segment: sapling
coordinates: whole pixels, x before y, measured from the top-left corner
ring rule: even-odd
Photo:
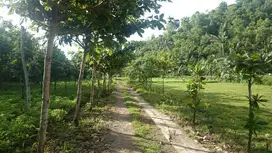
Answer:
[[[187,86],[187,90],[192,99],[192,102],[189,104],[188,104],[191,109],[192,109],[193,113],[193,124],[195,125],[196,116],[197,110],[199,110],[200,99],[199,95],[199,91],[200,89],[204,89],[203,87],[205,78],[204,75],[204,69],[198,64],[197,64],[191,69],[192,71],[192,78],[189,82]]]
[[[257,130],[258,130],[264,125],[268,123],[262,121],[258,121],[256,117],[255,118],[256,110],[259,109],[259,105],[263,102],[265,102],[268,100],[263,99],[261,95],[255,94],[257,95],[253,95],[252,91],[252,87],[254,83],[262,81],[261,80],[261,76],[265,74],[271,63],[271,54],[265,55],[267,54],[255,53],[247,53],[247,52],[243,54],[235,54],[232,56],[230,56],[230,59],[228,65],[232,68],[240,75],[241,75],[243,79],[247,81],[248,94],[247,98],[249,103],[249,107],[248,118],[245,128],[248,129],[248,139],[247,152],[250,153],[252,152],[252,137],[254,133],[257,137]]]

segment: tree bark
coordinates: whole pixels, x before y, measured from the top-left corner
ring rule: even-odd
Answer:
[[[103,76],[103,91],[106,91],[106,73],[104,73]]]
[[[45,143],[46,139],[46,135],[48,120],[48,109],[50,102],[50,86],[51,68],[52,56],[54,41],[54,39],[56,35],[56,24],[55,20],[56,16],[56,10],[53,6],[53,10],[52,19],[50,23],[48,40],[47,44],[47,48],[45,57],[44,62],[43,82],[43,92],[42,96],[43,99],[41,109],[40,126],[38,135],[39,135],[38,141],[38,145],[37,152],[40,153],[44,153]]]
[[[108,83],[108,93],[110,93],[110,91],[112,83],[112,74],[109,74]]]
[[[165,76],[163,74],[163,78],[162,89],[163,95],[164,93],[164,82]]]
[[[101,95],[101,88],[102,90],[101,85],[100,79],[101,81],[101,75],[100,73],[97,79],[98,88],[98,92],[97,96],[99,100]],[[96,104],[98,104],[97,101]]]
[[[85,62],[88,50],[85,46],[84,51],[84,53],[82,59],[80,70],[77,86],[77,91],[76,102],[76,106],[74,118],[74,122],[75,126],[78,126],[79,122],[77,121],[79,121],[80,107],[81,101],[82,85],[83,75],[84,77]]]
[[[25,30],[23,26],[21,26],[21,38],[20,47],[21,57],[22,65],[24,73],[25,84],[26,92],[26,111],[28,111],[29,106],[31,102],[30,88],[29,81],[28,72],[26,66],[25,56],[24,49],[24,45],[23,38]]]
[[[252,127],[254,116],[253,112],[252,97],[252,79],[251,77],[248,81],[248,90],[249,106],[249,121],[248,125],[249,125],[248,142],[247,151],[249,153],[251,153],[252,149],[251,147],[252,141],[253,127]]]
[[[94,97],[95,93],[94,94],[95,90],[95,86],[96,76],[95,78],[96,72],[96,64],[95,60],[93,60],[93,64],[92,75],[92,84],[90,96],[90,110],[92,110],[93,105],[94,101]]]

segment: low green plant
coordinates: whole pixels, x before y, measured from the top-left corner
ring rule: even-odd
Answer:
[[[54,110],[49,110],[49,116],[52,121],[57,122],[61,121],[67,114],[67,111],[66,111],[62,109],[52,109]]]

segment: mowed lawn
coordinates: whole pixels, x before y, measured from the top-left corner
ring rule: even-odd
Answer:
[[[204,90],[201,90],[200,99],[201,97],[201,110],[197,116],[197,129],[202,135],[210,135],[206,138],[210,141],[217,142],[223,145],[228,145],[229,150],[236,152],[246,150],[247,140],[247,130],[243,127],[246,123],[248,114],[247,87],[247,85],[242,83],[207,83]],[[143,95],[145,99],[158,108],[167,113],[178,116],[181,125],[190,124],[190,122],[192,115],[191,111],[187,104],[191,102],[191,99],[186,91],[186,83],[180,79],[175,81],[174,79],[167,79],[165,85],[165,97],[162,93],[162,85],[161,80],[155,79],[152,85],[152,91],[149,92],[141,88],[140,84],[135,83],[137,90]],[[256,113],[256,118],[260,121],[268,122],[268,125],[263,126],[254,138],[255,152],[265,152],[267,138],[267,134],[272,140],[272,86],[260,85],[253,85],[253,94],[263,95],[263,97],[269,101],[260,105],[260,109]]]

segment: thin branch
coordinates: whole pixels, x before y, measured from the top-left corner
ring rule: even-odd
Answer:
[[[102,0],[102,1],[98,3],[98,4],[91,7],[92,9],[97,7],[101,5],[106,1],[104,0]]]
[[[80,44],[80,47],[84,48],[85,47],[82,43],[82,41],[81,43],[79,39],[78,39],[78,37],[75,39],[72,38],[72,40],[78,44],[79,46]]]

